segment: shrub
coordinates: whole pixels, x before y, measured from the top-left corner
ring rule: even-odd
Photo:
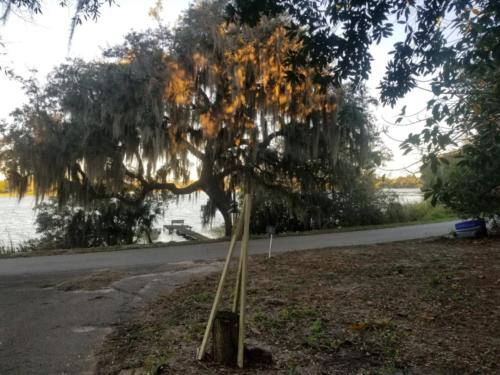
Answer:
[[[140,233],[150,233],[154,221],[161,212],[159,201],[147,200],[133,204],[127,204],[117,199],[106,199],[94,202],[88,210],[78,207],[67,205],[60,208],[54,200],[43,202],[37,206],[36,231],[42,235],[37,242],[37,248],[61,248],[107,246],[133,243]]]
[[[403,204],[393,201],[388,204],[385,214],[385,223],[397,223],[419,221],[429,221],[450,218],[455,216],[452,210],[440,204],[433,206],[430,201],[426,200],[426,201],[415,203]]]
[[[268,225],[274,226],[277,233],[332,228],[343,226],[368,225],[380,224],[384,222],[384,216],[383,212],[386,205],[387,195],[375,188],[374,179],[370,176],[362,176],[351,180],[333,191],[315,192],[304,192],[286,195],[263,188],[257,189],[252,210],[251,233],[265,233]]]
[[[465,218],[472,217],[484,217],[493,216],[500,213],[500,173],[498,170],[500,163],[496,160],[494,169],[489,165],[484,165],[481,169],[475,166],[463,165],[457,166],[450,174],[448,179],[439,187],[438,200],[448,206],[460,216]]]

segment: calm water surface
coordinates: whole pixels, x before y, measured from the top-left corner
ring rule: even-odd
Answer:
[[[384,189],[385,191],[394,193],[397,195],[398,201],[402,204],[418,203],[423,201],[423,194],[419,188],[394,188],[392,189]]]
[[[36,238],[36,234],[34,222],[36,214],[33,209],[35,205],[35,201],[34,197],[25,197],[19,202],[18,198],[8,197],[2,197],[0,200],[0,245],[9,247],[21,243],[26,240]],[[193,230],[210,238],[214,238],[220,236],[220,232],[219,228],[223,225],[223,219],[218,211],[210,226],[202,226],[201,213],[201,206],[206,204],[208,198],[203,192],[189,197],[178,197],[180,199],[171,201],[166,208],[163,217],[160,217],[154,227],[160,228],[174,219],[183,219],[187,225],[191,225]],[[170,241],[183,241],[183,238],[175,234],[169,235],[168,231],[161,234],[158,240],[167,242]]]

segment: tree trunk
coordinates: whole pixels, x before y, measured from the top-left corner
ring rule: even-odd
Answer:
[[[231,214],[228,212],[221,212],[222,215],[224,220],[225,234],[226,237],[231,237],[232,233],[232,221]]]
[[[238,343],[239,321],[239,314],[229,311],[220,311],[216,314],[212,330],[213,343],[212,346],[212,357],[215,362],[230,367],[235,367],[237,362]]]
[[[231,197],[229,193],[225,192],[223,186],[224,184],[222,179],[213,179],[207,183],[206,189],[204,190],[217,209],[221,214],[224,220],[225,234],[226,237],[231,237],[232,233],[232,219],[231,215],[229,211],[231,208]]]
[[[151,230],[145,230],[145,231],[147,238],[148,244],[152,244],[153,242],[151,236]]]

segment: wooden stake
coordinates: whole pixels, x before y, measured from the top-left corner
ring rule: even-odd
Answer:
[[[237,312],[237,310],[239,302],[241,283],[241,277],[242,263],[243,259],[241,253],[241,248],[240,251],[239,261],[237,273],[236,282],[234,293],[234,297],[233,301],[232,312]],[[245,212],[241,212],[242,218]]]
[[[241,273],[240,305],[239,320],[238,354],[237,361],[238,367],[243,368],[244,362],[244,354],[245,328],[245,322],[246,314],[245,310],[246,304],[246,294],[247,272],[247,263],[249,239],[249,230],[251,211],[251,194],[245,193],[246,203],[244,214],[244,228],[241,249],[241,258],[242,262]]]
[[[222,292],[227,273],[232,256],[235,245],[237,240],[240,235],[243,225],[242,215],[241,215],[237,222],[236,228],[231,239],[230,245],[221,276],[216,294],[213,303],[208,322],[205,331],[201,346],[198,350],[197,357],[198,360],[202,360],[205,354],[209,336],[212,329],[214,318],[221,300]],[[243,205],[243,212],[245,212],[247,203],[247,197],[245,197]]]

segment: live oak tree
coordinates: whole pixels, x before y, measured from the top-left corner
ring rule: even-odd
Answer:
[[[366,158],[370,134],[367,122],[358,120],[339,122],[337,112],[343,101],[343,91],[328,80],[329,70],[313,64],[293,68],[297,79],[290,79],[291,62],[287,57],[303,49],[301,38],[287,34],[288,19],[263,19],[253,26],[234,24],[223,19],[224,1],[202,3],[189,9],[172,32],[162,29],[150,33],[129,35],[124,45],[108,50],[100,61],[88,62],[77,60],[61,66],[52,73],[46,86],[41,88],[31,82],[26,83],[31,102],[14,114],[13,123],[3,128],[2,168],[21,195],[32,182],[38,196],[55,191],[61,203],[71,198],[83,202],[110,196],[139,201],[154,191],[163,190],[178,194],[189,194],[200,190],[205,192],[224,218],[226,233],[231,231],[231,193],[246,177],[265,186],[293,190],[318,187],[332,174],[341,158],[361,166]]]

